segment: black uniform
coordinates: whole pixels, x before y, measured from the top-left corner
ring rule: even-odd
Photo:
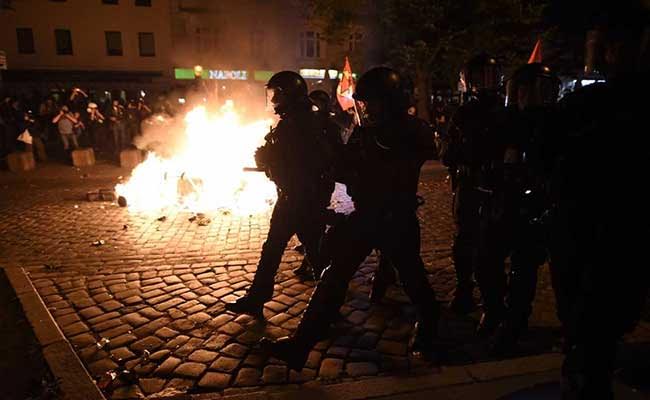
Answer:
[[[310,264],[317,270],[322,269],[319,253],[319,242],[325,228],[325,210],[329,203],[334,186],[329,174],[331,152],[323,134],[321,122],[312,108],[313,104],[307,97],[306,84],[300,75],[290,71],[283,71],[274,75],[267,86],[276,112],[281,118],[277,125],[266,137],[266,144],[258,149],[255,156],[258,167],[264,169],[269,177],[276,184],[278,196],[272,215],[268,236],[263,246],[261,257],[253,282],[246,296],[226,305],[226,310],[262,316],[262,305],[272,297],[275,277],[284,251],[289,240],[295,233],[305,246],[306,254]]]
[[[568,383],[567,388],[576,392],[577,399],[612,398],[611,381],[617,341],[637,324],[648,295],[649,276],[646,250],[650,224],[648,191],[640,188],[646,181],[650,154],[647,135],[640,134],[638,127],[646,123],[647,108],[645,102],[627,101],[635,98],[635,93],[646,93],[632,75],[626,80],[591,85],[567,96],[561,103],[562,145],[558,147],[558,164],[551,181],[553,200],[550,249],[552,278],[558,307],[558,314],[563,326],[567,352],[562,372]]]
[[[433,290],[429,285],[424,266],[420,256],[420,228],[416,213],[417,203],[416,193],[418,185],[420,169],[424,161],[435,156],[433,138],[425,123],[419,119],[405,115],[404,107],[400,116],[378,121],[373,126],[357,127],[345,147],[344,166],[344,181],[355,204],[355,210],[331,232],[329,241],[332,263],[324,272],[319,283],[313,293],[308,306],[293,337],[274,342],[263,342],[273,356],[287,361],[290,368],[301,369],[310,350],[327,330],[329,324],[337,318],[339,309],[345,300],[348,284],[359,266],[374,248],[381,248],[393,262],[399,273],[406,292],[418,309],[418,333],[414,344],[415,350],[431,354],[437,330],[439,307]],[[368,81],[373,83],[384,80],[389,87],[387,97],[394,95],[400,83],[398,75],[392,70],[380,67],[367,72]],[[357,87],[357,94],[362,93],[363,76]],[[384,97],[380,94],[369,94],[374,100]]]
[[[479,266],[477,272],[477,278],[484,302],[484,310],[493,317],[496,324],[501,318],[504,324],[497,338],[497,346],[511,346],[527,328],[536,289],[538,267],[544,263],[547,255],[543,219],[547,206],[547,195],[544,175],[548,167],[544,149],[546,141],[554,132],[550,125],[555,118],[550,110],[539,108],[529,110],[509,112],[509,123],[495,141],[493,158],[484,168],[484,179],[479,188],[482,192],[483,198],[480,210],[480,235],[478,251]],[[505,259],[510,256],[510,273],[505,275]]]
[[[484,178],[484,168],[493,157],[498,136],[503,130],[505,115],[501,99],[494,93],[486,93],[460,107],[452,118],[450,122],[445,150],[441,156],[443,162],[449,169],[452,180],[453,202],[453,213],[456,229],[453,246],[453,256],[457,280],[456,292],[455,296],[460,299],[465,298],[465,302],[471,301],[474,284],[472,275],[477,268],[477,251],[479,243],[480,222],[479,211],[484,193],[479,189]]]

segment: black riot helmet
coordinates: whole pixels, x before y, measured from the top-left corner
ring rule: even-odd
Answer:
[[[281,115],[289,111],[293,106],[302,102],[307,98],[307,85],[304,79],[298,73],[291,71],[282,71],[273,75],[268,82],[266,86],[267,92],[267,103],[272,105],[276,114]]]
[[[383,120],[387,120],[406,115],[407,110],[409,103],[409,97],[402,80],[399,74],[393,69],[386,67],[376,67],[363,74],[357,83],[356,90],[353,97],[360,105],[362,116],[365,124],[373,124]]]
[[[502,76],[501,66],[495,57],[482,52],[468,60],[462,69],[462,73],[469,92],[475,94],[484,91],[496,91],[500,85]]]
[[[506,88],[506,105],[516,107],[521,110],[542,107],[547,107],[556,103],[558,98],[560,82],[554,71],[549,67],[541,63],[530,63],[519,67],[507,81]]]
[[[318,108],[320,113],[329,113],[329,107],[331,99],[329,95],[323,90],[315,90],[308,94],[310,99]]]

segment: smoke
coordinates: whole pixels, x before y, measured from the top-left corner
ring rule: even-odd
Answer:
[[[218,115],[234,109],[243,124],[270,119],[277,122],[277,117],[265,107],[265,95],[264,86],[242,83],[228,90],[214,87],[215,83],[207,82],[207,83],[186,92],[175,91],[165,96],[160,97],[155,108],[157,112],[141,123],[142,134],[134,139],[134,145],[139,149],[154,153],[163,158],[171,158],[186,146],[188,137],[185,132],[187,127],[185,119],[188,112],[199,106],[204,106],[210,115]]]

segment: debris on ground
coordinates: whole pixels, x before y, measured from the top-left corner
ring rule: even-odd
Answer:
[[[126,224],[123,225],[123,230],[128,230],[129,226]]]
[[[166,216],[162,216],[156,219],[158,220],[156,221],[163,222],[167,220],[167,217]]]
[[[196,213],[196,214],[189,218],[188,221],[191,222],[195,222],[200,226],[206,226],[211,223],[211,219],[207,217],[204,213]]]
[[[97,385],[100,389],[104,390],[108,389],[115,379],[117,378],[118,374],[116,371],[111,370],[104,373],[97,383]]]
[[[97,240],[92,243],[93,246],[100,246],[105,244],[105,240],[101,239],[99,240]]]
[[[97,201],[109,201],[111,202],[116,200],[117,198],[115,191],[112,189],[107,189],[103,188],[101,189],[97,189],[86,192],[86,200],[90,202]]]
[[[123,196],[119,196],[117,200],[117,202],[120,207],[126,207],[128,203],[127,202],[126,198]]]
[[[108,338],[102,337],[101,340],[96,343],[96,347],[99,349],[101,349],[105,347],[110,341]]]
[[[94,201],[98,201],[102,198],[101,197],[99,193],[99,190],[93,190],[86,193],[86,197],[87,201],[93,202]]]

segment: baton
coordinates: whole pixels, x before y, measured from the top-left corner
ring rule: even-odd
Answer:
[[[246,172],[265,172],[265,170],[264,168],[254,167],[243,167],[243,171]]]

